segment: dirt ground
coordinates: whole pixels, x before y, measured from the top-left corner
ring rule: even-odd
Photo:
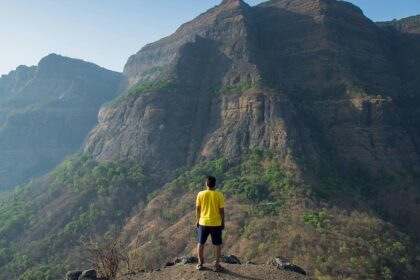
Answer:
[[[260,265],[244,265],[222,264],[225,269],[223,272],[212,272],[213,265],[209,264],[205,265],[205,269],[201,271],[197,271],[194,264],[188,264],[186,265],[177,265],[160,269],[159,271],[147,272],[139,272],[138,274],[124,277],[119,279],[120,280],[168,280],[216,280],[244,279],[249,280],[300,280],[309,279],[308,277],[292,272],[279,270],[272,266]]]

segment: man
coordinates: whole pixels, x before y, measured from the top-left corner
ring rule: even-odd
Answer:
[[[198,271],[203,269],[204,261],[203,257],[205,244],[209,234],[211,235],[212,242],[216,249],[216,259],[214,271],[218,272],[223,270],[220,264],[221,260],[222,235],[222,231],[224,228],[224,199],[223,194],[215,190],[216,179],[212,176],[207,176],[206,181],[206,190],[199,192],[196,201],[196,225],[198,229],[198,238],[197,253],[199,261],[197,267]]]

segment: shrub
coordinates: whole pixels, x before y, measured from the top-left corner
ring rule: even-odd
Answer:
[[[81,241],[82,248],[86,251],[89,256],[89,261],[100,276],[109,279],[115,279],[118,272],[121,272],[121,265],[125,263],[129,273],[131,270],[131,260],[127,251],[123,244],[118,239],[107,236],[98,241],[94,241],[91,239],[85,242]]]
[[[302,218],[305,223],[310,224],[318,229],[321,229],[329,222],[327,214],[325,211],[320,211],[318,212],[305,212],[302,214]]]

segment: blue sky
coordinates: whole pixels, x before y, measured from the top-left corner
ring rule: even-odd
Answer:
[[[22,64],[27,65],[37,64],[40,59],[50,53],[56,53],[93,62],[109,69],[121,71],[128,57],[136,52],[147,43],[157,40],[172,33],[183,23],[221,2],[220,0],[70,0],[0,0],[0,74],[5,74]],[[350,0],[355,4],[360,7],[368,17],[375,21],[387,20],[420,14],[420,0]],[[262,0],[245,0],[248,4],[253,5],[263,2]]]

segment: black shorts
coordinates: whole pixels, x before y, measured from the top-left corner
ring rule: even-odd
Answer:
[[[211,235],[213,245],[221,245],[222,243],[222,227],[220,226],[205,226],[199,225],[198,230],[198,243],[201,244],[205,244],[209,234]]]

